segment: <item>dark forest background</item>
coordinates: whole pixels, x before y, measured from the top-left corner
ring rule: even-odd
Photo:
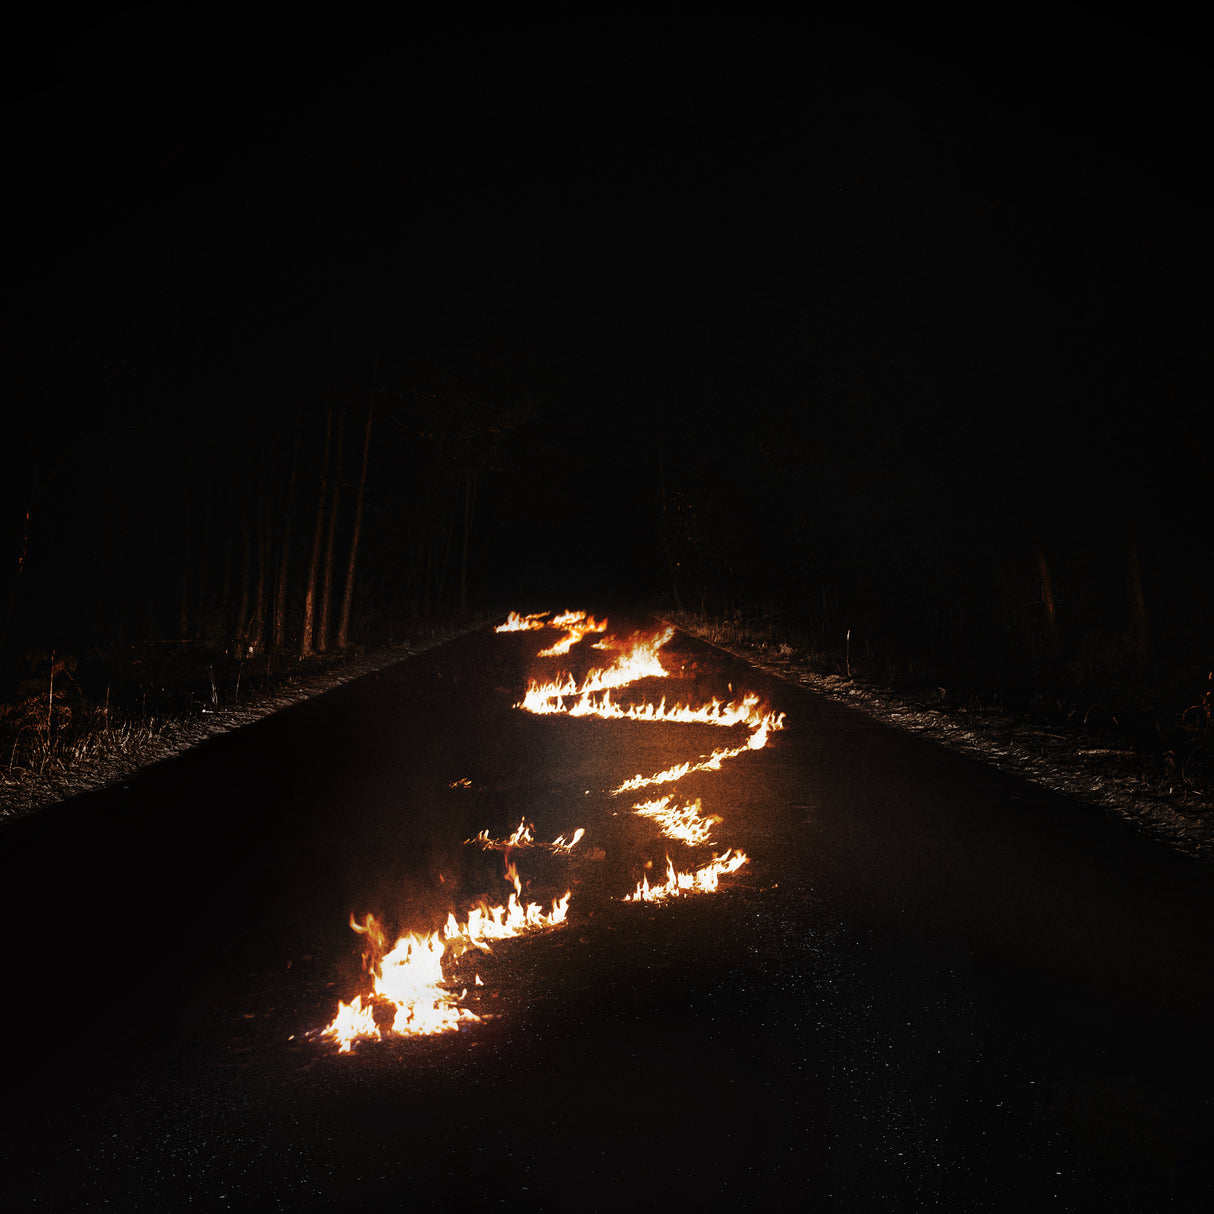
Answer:
[[[1199,63],[1184,30],[1020,14],[1016,27],[960,27],[925,10],[910,23],[490,20],[459,30],[375,11],[332,25],[215,12],[193,29],[129,7],[72,26],[29,12],[18,30],[5,109],[16,171],[8,200],[0,608],[0,695],[11,696],[67,655],[99,670],[90,693],[147,652],[297,660],[402,636],[414,620],[626,600],[755,621],[885,680],[964,681],[1209,728],[1214,549],[1209,525],[1210,199]]]

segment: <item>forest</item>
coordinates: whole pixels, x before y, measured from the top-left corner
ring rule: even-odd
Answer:
[[[693,47],[680,30],[544,31],[579,52],[550,57],[517,30],[358,24],[331,38],[250,24],[238,45],[218,25],[161,57],[140,57],[120,27],[55,34],[27,63],[6,106],[15,133],[12,272],[8,277],[0,535],[0,760],[17,769],[60,731],[124,714],[190,710],[405,636],[428,621],[624,602],[730,622],[811,654],[823,668],[892,688],[945,688],[964,705],[1014,704],[1087,729],[1119,731],[1188,777],[1210,764],[1214,551],[1209,524],[1208,152],[1179,48],[1126,29],[1118,46],[1139,59],[1132,89],[1116,61],[1085,55],[1087,25],[923,37],[916,21],[878,31],[803,22],[788,30],[704,29]]]

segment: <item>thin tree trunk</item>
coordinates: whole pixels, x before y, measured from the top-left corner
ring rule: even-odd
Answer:
[[[188,512],[184,527],[180,558],[180,573],[178,607],[178,639],[184,641],[189,637],[190,613],[189,599],[190,587],[190,558],[191,550]]]
[[[335,462],[328,516],[328,527],[323,560],[321,582],[321,594],[316,644],[317,650],[322,653],[327,650],[332,598],[336,529],[341,488],[343,480],[344,419],[340,414],[338,420]]]
[[[355,502],[355,509],[345,586],[338,627],[337,646],[342,649],[349,646],[349,627],[354,589],[356,564],[367,475],[370,437],[374,407],[369,403],[363,445],[360,475]]]
[[[254,519],[255,535],[257,547],[257,577],[254,585],[252,614],[246,639],[246,656],[251,656],[261,649],[264,635],[267,559],[266,512],[264,502],[259,499]]]
[[[1150,622],[1143,585],[1139,544],[1136,536],[1132,534],[1129,543],[1126,568],[1127,595],[1131,621],[1131,633],[1135,659],[1144,664],[1148,662],[1152,650]]]
[[[297,427],[285,498],[281,532],[281,546],[276,586],[273,637],[273,646],[277,651],[285,645],[289,562],[295,487],[300,441],[300,431]]]
[[[313,640],[317,583],[326,521],[327,483],[332,421],[331,409],[326,415],[325,438],[321,462],[317,500],[316,519],[305,590],[302,632],[299,654],[301,660],[314,654]]]
[[[240,577],[240,594],[234,630],[234,638],[238,657],[242,657],[245,651],[249,609],[252,537],[250,531],[250,523],[246,512],[241,530],[242,536],[241,568]]]
[[[470,537],[475,500],[476,474],[468,470],[465,474],[464,493],[464,518],[461,557],[460,584],[460,617],[467,615],[467,578]]]
[[[435,567],[433,533],[428,527],[422,539],[424,576],[423,611],[427,616],[431,613],[435,599]]]
[[[1039,548],[1037,554],[1042,604],[1045,617],[1047,641],[1051,657],[1056,657],[1060,651],[1061,639],[1057,608],[1050,569],[1043,549]]]

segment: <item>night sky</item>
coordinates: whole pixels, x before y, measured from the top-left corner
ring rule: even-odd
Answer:
[[[889,601],[1019,593],[998,585],[1047,546],[1063,570],[1117,564],[1130,536],[1181,619],[1211,575],[1205,418],[1211,337],[1208,151],[1195,31],[1095,21],[1059,7],[961,27],[921,7],[897,24],[875,13],[824,22],[749,19],[326,18],[207,9],[192,25],[148,7],[114,10],[73,26],[32,7],[8,44],[7,384],[5,565],[25,542],[25,602],[55,602],[57,620],[132,578],[177,541],[166,520],[187,484],[195,517],[222,513],[226,461],[242,449],[287,449],[296,413],[327,394],[350,400],[454,377],[491,399],[531,403],[480,489],[475,576],[480,594],[662,588],[668,573],[656,534],[661,506],[688,510],[700,581],[725,592],[790,597],[828,584]],[[407,438],[386,424],[376,434],[367,560],[389,563],[404,523]]]

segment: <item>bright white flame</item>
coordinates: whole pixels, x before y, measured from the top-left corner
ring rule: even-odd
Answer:
[[[386,942],[381,926],[373,915],[368,915],[362,925],[351,918],[351,927],[368,936],[368,949],[363,961],[372,974],[373,994],[366,1002],[360,994],[349,1003],[342,1002],[322,1036],[337,1042],[341,1052],[350,1052],[355,1039],[381,1039],[385,1031],[402,1035],[425,1035],[455,1031],[464,1023],[480,1020],[475,1013],[459,1006],[456,997],[443,987],[446,980],[441,963],[447,947],[441,933],[402,935],[389,952],[383,952]],[[391,1015],[391,1026],[383,1030],[375,1014],[376,1005],[383,1009],[382,1018]]]
[[[585,834],[585,828],[578,828],[568,840],[562,834],[547,845],[536,843],[532,825],[523,820],[511,836],[504,839],[494,839],[486,828],[464,843],[476,845],[486,850],[508,851],[520,848],[545,847],[557,853],[569,853]]]
[[[702,816],[702,804],[700,799],[677,808],[673,803],[674,798],[669,796],[661,799],[644,802],[633,807],[633,812],[656,821],[665,836],[693,845],[704,845],[712,842],[711,836],[714,826],[720,823],[721,819],[715,816]]]
[[[511,611],[505,623],[496,627],[494,631],[499,633],[504,632],[539,630],[545,626],[544,621],[549,613],[545,612],[534,613],[526,615]]]
[[[465,994],[455,995],[445,988],[450,979],[445,967],[470,947],[489,951],[489,943],[556,926],[565,922],[571,894],[568,890],[546,913],[539,904],[520,902],[521,882],[512,863],[506,873],[516,887],[505,906],[490,907],[485,901],[470,910],[462,924],[451,913],[443,930],[426,934],[408,932],[399,937],[390,951],[385,952],[386,939],[378,921],[370,914],[361,925],[351,917],[352,929],[369,937],[363,964],[372,978],[372,995],[366,1000],[359,994],[350,1003],[340,1002],[336,1014],[321,1036],[337,1043],[340,1052],[349,1053],[355,1040],[381,1040],[385,1034],[412,1036],[458,1031],[461,1026],[482,1018],[459,1003]],[[391,1015],[391,1025],[383,1029],[374,1011],[379,1005],[382,1021]]]
[[[749,859],[744,853],[728,851],[724,855],[714,858],[707,864],[689,873],[678,873],[667,856],[667,881],[660,886],[650,886],[647,876],[643,878],[632,895],[627,896],[624,900],[631,902],[654,902],[695,892],[714,892],[718,889],[720,877],[736,872]]]

